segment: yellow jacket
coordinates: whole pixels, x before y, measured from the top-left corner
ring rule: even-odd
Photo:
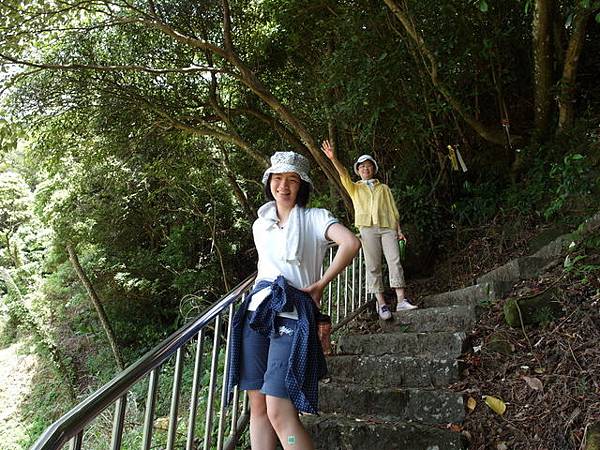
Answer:
[[[355,224],[358,228],[363,227],[375,226],[396,229],[399,219],[399,213],[394,200],[391,191],[387,185],[374,180],[373,189],[362,182],[352,182],[347,172],[340,174],[340,179],[342,184],[350,196],[353,202],[355,217]]]

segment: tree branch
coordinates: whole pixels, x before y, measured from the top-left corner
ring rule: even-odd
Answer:
[[[506,144],[503,132],[500,128],[490,127],[477,120],[471,115],[457,98],[453,96],[443,82],[439,80],[437,68],[439,64],[432,52],[428,48],[422,36],[418,33],[406,11],[398,4],[398,0],[383,0],[403,26],[408,35],[420,51],[429,62],[426,67],[431,79],[432,83],[454,109],[458,112],[465,122],[484,139],[495,144],[502,145]]]
[[[165,23],[157,20],[139,19],[133,19],[137,22],[161,31],[176,40],[176,41],[189,46],[193,48],[210,50],[209,51],[220,56],[224,59],[229,61],[231,56],[227,51],[216,45],[209,43],[209,42],[185,35],[181,33]]]
[[[231,17],[229,5],[228,0],[222,0],[223,18],[223,32],[224,44],[225,50],[229,53],[234,53],[231,31]]]
[[[130,71],[150,73],[153,74],[176,73],[217,72],[225,72],[225,70],[212,67],[205,67],[195,66],[180,68],[155,68],[138,65],[111,65],[107,66],[103,65],[77,64],[59,64],[41,63],[23,60],[1,53],[0,58],[15,64],[42,69],[55,70],[75,71],[80,70],[91,70],[105,72]]]

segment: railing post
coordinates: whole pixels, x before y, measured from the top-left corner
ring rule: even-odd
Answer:
[[[365,270],[364,283],[364,295],[365,301],[368,301],[369,300],[368,291],[368,276],[366,264],[366,260],[364,263]]]
[[[81,450],[83,441],[83,430],[82,430],[72,439],[71,443],[70,450]]]
[[[117,400],[115,410],[115,414],[113,424],[111,443],[111,450],[120,450],[122,442],[122,438],[125,415],[127,403],[127,392]]]
[[[198,334],[194,367],[191,397],[190,402],[190,409],[187,434],[186,446],[186,450],[194,450],[195,425],[197,413],[198,395],[200,386],[202,363],[204,332],[202,328]]]
[[[338,274],[335,279],[336,281],[336,322],[340,322],[340,286],[341,276],[342,275]]]
[[[220,339],[221,315],[219,315],[215,318],[214,333],[211,367],[206,412],[204,444],[204,449],[210,449],[210,445],[212,436],[213,414],[214,393],[215,389],[217,368],[218,368],[219,343]]]
[[[217,450],[223,450],[223,444],[225,420],[225,412],[227,401],[227,386],[229,371],[229,356],[233,321],[234,311],[234,307],[232,303],[229,307],[229,313],[227,331],[227,337],[225,346],[225,350],[223,372],[221,396],[221,400],[219,416],[219,421],[217,439]]]
[[[156,368],[150,373],[147,398],[146,403],[144,419],[142,450],[150,450],[152,441],[154,412],[156,403],[156,396],[158,385],[159,368]]]
[[[348,268],[347,265],[344,271],[344,316],[345,318],[348,314]]]
[[[359,301],[359,306],[362,304],[361,299],[363,298],[362,294],[363,278],[362,273],[363,275],[363,269],[362,256],[363,254],[362,247],[359,251],[359,275],[358,273],[359,279],[357,289]]]
[[[166,450],[174,450],[176,435],[178,418],[179,398],[180,394],[182,373],[183,359],[183,346],[177,349],[176,355],[175,368],[172,391],[169,422],[167,445]]]

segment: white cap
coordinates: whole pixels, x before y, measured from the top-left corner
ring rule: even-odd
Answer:
[[[375,175],[378,171],[378,165],[374,158],[367,154],[365,154],[360,156],[354,164],[354,171],[358,176],[359,174],[358,169],[358,165],[368,160],[370,160],[374,165],[375,171]]]

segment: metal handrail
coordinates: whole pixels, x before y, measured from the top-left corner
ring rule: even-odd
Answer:
[[[197,339],[186,445],[186,449],[192,449],[194,437],[194,426],[197,420],[205,420],[204,449],[211,448],[214,419],[213,406],[219,399],[214,398],[216,389],[220,343],[225,347],[225,366],[222,375],[216,449],[233,449],[249,420],[247,397],[243,395],[240,415],[239,406],[240,393],[236,388],[233,393],[234,399],[231,407],[231,424],[229,436],[225,437],[225,389],[228,367],[229,340],[235,303],[243,298],[252,286],[257,272],[254,272],[199,317],[171,335],[102,387],[77,405],[46,429],[30,450],[59,450],[70,440],[72,450],[82,449],[85,427],[114,403],[115,411],[110,449],[118,450],[121,446],[129,389],[145,377],[149,376],[148,391],[144,417],[142,450],[151,449],[154,411],[156,400],[160,367],[176,353],[167,444],[167,450],[174,449],[177,426],[183,359],[183,347]],[[366,293],[361,282],[367,277],[363,275],[363,258],[362,251],[344,272],[340,273],[332,283],[336,283],[335,296],[330,286],[326,291],[323,308],[331,314],[333,324],[339,323],[338,328],[348,322],[357,310],[363,310],[366,302]],[[195,417],[202,366],[201,362],[206,328],[214,321],[214,335],[207,404],[207,414],[205,418]],[[222,318],[226,313],[229,318],[226,324],[226,339],[221,334]],[[325,261],[331,263],[335,246],[330,246]],[[348,286],[348,270],[352,271],[351,286]],[[355,264],[358,264],[359,277],[355,277]]]
[[[102,387],[73,408],[54,423],[41,435],[31,449],[39,450],[58,449],[78,433],[101,412],[122,396],[141,378],[163,363],[184,344],[190,341],[203,327],[209,323],[226,308],[240,297],[252,284],[256,275],[256,271],[239,284],[228,294],[215,304],[202,316],[174,333],[147,353],[136,362],[124,370]]]

